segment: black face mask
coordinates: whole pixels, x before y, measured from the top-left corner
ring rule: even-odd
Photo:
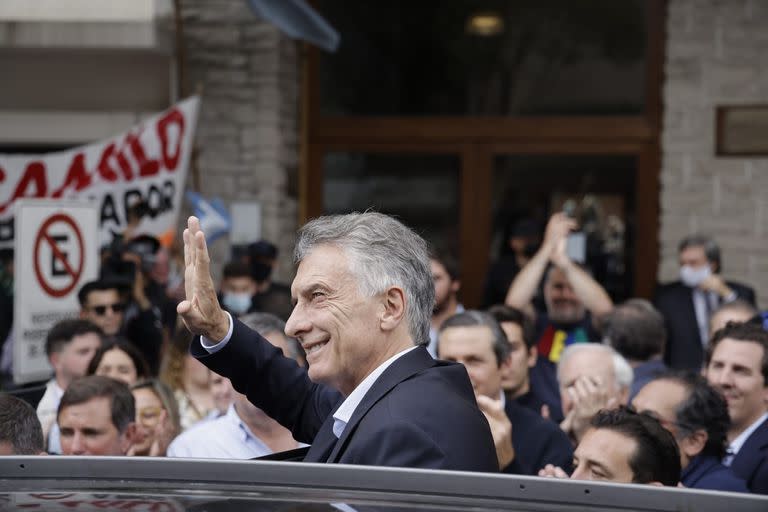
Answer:
[[[270,264],[259,262],[253,262],[251,265],[252,275],[255,280],[260,282],[265,280],[269,278],[271,274],[272,268]]]

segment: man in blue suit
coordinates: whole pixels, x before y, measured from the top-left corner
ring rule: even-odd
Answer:
[[[731,467],[736,475],[744,479],[752,493],[768,494],[768,334],[759,323],[742,323],[731,323],[715,333],[709,345],[706,357],[706,377],[709,383],[721,392],[726,399],[732,423],[727,435],[729,445],[723,463]]]
[[[748,492],[745,482],[734,474],[732,470],[720,462],[725,453],[726,434],[730,426],[730,420],[725,399],[700,376],[692,372],[667,372],[658,376],[643,386],[632,401],[633,407],[639,412],[653,416],[668,430],[672,433],[679,447],[682,471],[680,480],[683,486],[691,488],[737,492]]]
[[[478,408],[464,367],[433,360],[426,349],[434,297],[434,291],[425,241],[401,223],[377,212],[317,218],[300,229],[294,256],[299,265],[291,290],[295,307],[286,325],[286,334],[301,341],[310,370],[300,368],[255,332],[238,322],[219,307],[209,269],[209,257],[198,219],[191,217],[184,233],[186,298],[177,308],[189,330],[202,336],[195,338],[190,351],[214,371],[230,378],[235,388],[246,395],[252,403],[292,431],[295,440],[312,444],[304,461],[479,471],[499,471],[489,425]]]
[[[537,413],[519,404],[513,399],[507,399],[502,387],[503,377],[511,363],[511,347],[502,328],[491,314],[477,311],[466,311],[450,317],[443,322],[439,331],[437,350],[440,359],[461,363],[466,367],[480,407],[491,425],[500,469],[505,473],[535,475],[548,464],[562,467],[567,471],[571,466],[573,450],[569,439],[556,423],[543,418]]]

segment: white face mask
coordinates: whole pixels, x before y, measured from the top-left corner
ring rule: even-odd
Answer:
[[[237,315],[242,314],[247,312],[251,305],[251,296],[248,292],[242,293],[235,293],[225,292],[222,297],[222,303],[228,310]]]
[[[686,286],[693,287],[698,287],[701,283],[712,275],[711,267],[707,265],[699,267],[693,267],[689,265],[685,265],[680,268],[680,279]]]

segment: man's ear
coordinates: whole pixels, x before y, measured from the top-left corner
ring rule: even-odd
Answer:
[[[383,306],[384,305],[383,311],[380,317],[380,323],[382,330],[388,331],[392,331],[401,323],[405,316],[406,310],[406,302],[403,289],[395,286],[386,289],[384,296]]]
[[[703,451],[708,439],[708,435],[706,431],[702,430],[697,430],[677,442],[681,450],[689,459],[694,457]]]
[[[48,357],[51,367],[55,370],[59,369],[58,368],[59,361],[60,357],[60,353],[58,352],[52,352]]]
[[[458,291],[460,290],[461,286],[461,281],[457,279],[451,281],[450,289],[454,294],[459,292]]]
[[[125,455],[131,447],[138,441],[138,430],[137,426],[135,422],[130,422],[121,436],[121,450]]]
[[[528,352],[527,367],[532,368],[536,365],[538,354],[537,346],[535,345],[529,349]]]

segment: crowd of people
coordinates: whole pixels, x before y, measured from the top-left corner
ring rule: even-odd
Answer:
[[[384,215],[367,213],[318,218],[301,229],[296,246],[297,275],[292,288],[270,280],[278,256],[274,245],[258,241],[241,257],[224,265],[222,281],[214,287],[204,237],[193,217],[184,233],[184,259],[143,236],[122,243],[120,261],[136,263],[128,272],[105,254],[106,274],[79,290],[80,318],[60,321],[47,333],[46,352],[54,373],[34,407],[10,393],[0,393],[0,454],[117,455],[247,459],[304,448],[306,461],[472,470],[768,494],[768,332],[751,287],[724,279],[720,251],[713,240],[696,234],[679,244],[680,281],[659,286],[653,302],[635,297],[617,305],[585,266],[569,258],[566,238],[577,226],[565,213],[552,215],[537,247],[519,256],[503,302],[482,310],[465,309],[460,302],[461,282],[458,263],[450,253],[434,249],[401,223]]]

